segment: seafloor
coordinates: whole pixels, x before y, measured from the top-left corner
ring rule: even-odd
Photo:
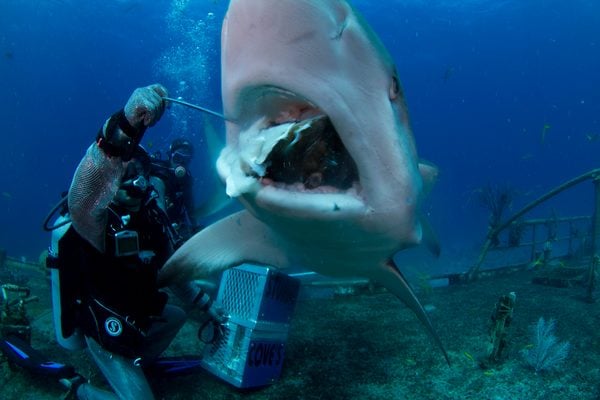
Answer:
[[[153,381],[157,398],[174,399],[482,399],[498,400],[507,399],[600,399],[600,302],[593,304],[585,302],[585,291],[582,287],[558,288],[531,284],[532,272],[523,272],[512,275],[426,291],[420,294],[423,303],[433,306],[430,316],[448,351],[452,364],[449,368],[440,353],[411,311],[390,294],[380,293],[298,301],[287,345],[284,366],[280,380],[271,386],[253,391],[241,391],[203,371],[193,375]],[[44,273],[29,274],[27,284],[42,301],[28,305],[33,327],[32,345],[58,361],[74,364],[78,371],[100,387],[106,383],[84,351],[70,352],[59,347],[54,338],[48,286]],[[571,349],[567,360],[556,370],[536,373],[524,363],[522,350],[531,346],[530,326],[541,316],[557,319],[556,334],[560,340],[570,340]],[[517,299],[509,335],[507,359],[493,368],[482,369],[478,362],[487,347],[490,316],[499,297],[516,291]],[[11,369],[4,361],[0,367],[0,399],[60,399],[66,392],[57,382],[30,375],[19,369]],[[203,349],[196,338],[197,322],[189,321],[169,350],[170,355],[198,353]]]

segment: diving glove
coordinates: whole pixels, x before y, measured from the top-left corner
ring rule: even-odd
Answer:
[[[148,126],[153,126],[161,117],[165,108],[165,103],[161,97],[169,95],[165,87],[159,84],[154,84],[146,87],[135,89],[123,109],[112,115],[106,122],[101,130],[98,134],[97,141],[98,145],[110,156],[118,156],[124,161],[129,161],[142,138]]]
[[[162,98],[169,95],[165,87],[159,84],[154,84],[149,86],[135,89],[124,108],[124,115],[131,126],[139,130],[152,126],[161,118],[165,108],[165,103]]]

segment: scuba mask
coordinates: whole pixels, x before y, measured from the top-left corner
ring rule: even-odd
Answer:
[[[171,162],[176,165],[187,165],[191,161],[192,155],[188,152],[183,151],[179,150],[177,150],[172,153],[171,154]]]

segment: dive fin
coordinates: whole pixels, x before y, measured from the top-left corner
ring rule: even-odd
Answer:
[[[155,360],[147,364],[143,363],[142,366],[144,373],[155,376],[180,376],[195,373],[201,370],[202,358],[199,356],[196,357],[192,356],[186,356],[184,357],[166,357]]]
[[[376,274],[374,277],[377,282],[381,284],[397,297],[416,314],[417,317],[425,327],[443,354],[450,367],[450,359],[439,336],[433,327],[428,316],[413,291],[409,284],[395,264],[393,260],[389,260],[382,268],[376,269]]]
[[[27,342],[16,336],[10,335],[0,340],[0,349],[10,362],[23,368],[28,371],[58,379],[70,378],[76,374],[73,366],[62,364],[48,360],[43,354],[32,348]]]

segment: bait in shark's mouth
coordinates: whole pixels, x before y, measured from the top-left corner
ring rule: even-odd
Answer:
[[[248,175],[261,180],[262,185],[270,185],[295,191],[334,192],[344,191],[358,184],[358,170],[348,151],[344,146],[329,117],[317,106],[303,97],[281,87],[266,86],[249,89],[244,94],[246,100],[244,109],[240,110],[243,119],[251,120],[258,115],[263,116],[240,132],[240,142],[249,146],[242,157],[241,166]]]
[[[238,158],[239,170],[245,176],[238,175],[228,182],[228,190],[232,189],[231,195],[248,187],[255,182],[259,182],[263,186],[271,186],[292,191],[318,193],[338,193],[353,189],[354,193],[360,191],[358,170],[354,161],[342,142],[329,118],[321,114],[310,117],[319,110],[307,106],[302,108],[289,108],[274,115],[264,116],[242,131],[239,139],[243,149]],[[222,156],[223,160],[230,160],[227,149]],[[309,117],[299,121],[296,117],[309,115]]]
[[[307,190],[315,190],[319,189],[329,191],[347,190],[358,182],[358,175],[357,168],[330,121],[326,116],[319,116],[308,120],[293,124],[285,138],[276,143],[265,161],[266,167],[263,183],[270,182],[277,184],[292,185]]]

